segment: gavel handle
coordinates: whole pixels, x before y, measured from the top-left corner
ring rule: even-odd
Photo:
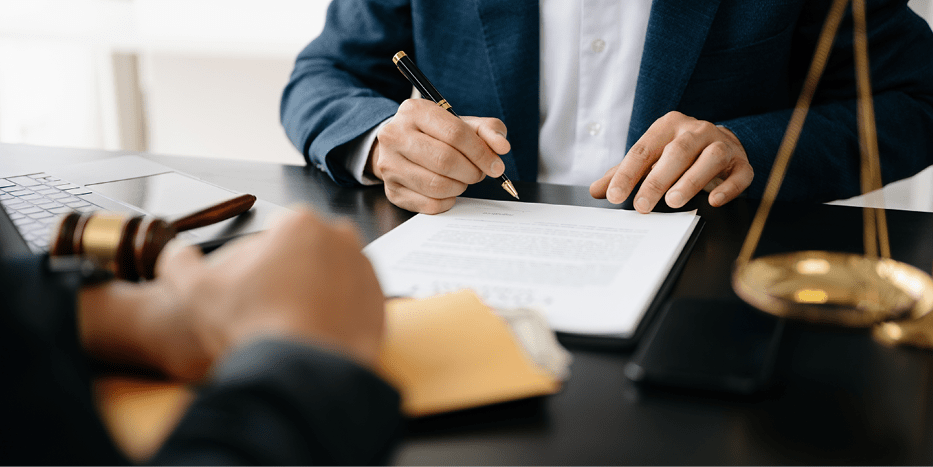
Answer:
[[[257,199],[254,195],[246,194],[210,207],[183,217],[171,223],[175,230],[180,232],[210,225],[234,217],[247,211],[251,208]]]

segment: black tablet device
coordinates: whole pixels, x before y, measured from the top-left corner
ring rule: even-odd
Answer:
[[[648,333],[625,370],[626,376],[641,384],[696,389],[747,395],[757,392],[769,384],[784,325],[783,320],[759,311],[738,300],[675,299],[668,302],[655,325]]]

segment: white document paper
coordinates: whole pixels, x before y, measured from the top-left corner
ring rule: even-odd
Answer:
[[[437,215],[419,214],[366,246],[362,252],[371,260],[385,295],[421,298],[467,288],[473,289],[488,305],[497,308],[530,307],[543,312],[552,328],[563,332],[627,337],[632,335],[698,222],[695,212],[640,214],[634,211],[460,198],[451,210]]]

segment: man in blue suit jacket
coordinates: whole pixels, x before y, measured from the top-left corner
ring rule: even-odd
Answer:
[[[338,184],[357,184],[341,159],[341,150],[388,118],[397,115],[379,134],[367,169],[386,182],[386,193],[395,205],[419,212],[439,212],[449,208],[468,183],[505,172],[511,179],[536,181],[538,172],[539,0],[339,0],[331,3],[324,32],[300,54],[282,102],[282,122],[290,139],[311,163],[328,172]],[[760,196],[800,89],[831,1],[827,0],[653,0],[628,134],[629,151],[621,163],[590,187],[593,195],[622,203],[645,172],[650,172],[636,198],[635,208],[646,213],[669,191],[685,192],[667,204],[682,205],[716,177],[726,181],[710,193],[710,203],[720,205],[747,191],[749,196]],[[873,90],[884,183],[907,177],[933,163],[933,35],[925,22],[908,9],[906,0],[868,0],[868,28]],[[823,201],[859,194],[859,173],[851,15],[846,14],[779,197],[784,199]],[[390,58],[401,49],[407,52],[461,114],[488,117],[460,122],[431,104],[406,101],[412,89],[394,68]],[[452,147],[460,159],[433,156],[433,162],[414,167],[439,145],[411,146],[425,134]],[[704,178],[677,182],[689,168],[675,162],[684,160],[697,165]],[[713,148],[716,157],[697,158],[706,148]]]

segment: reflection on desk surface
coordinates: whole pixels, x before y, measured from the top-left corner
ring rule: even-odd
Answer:
[[[170,172],[159,174],[91,185],[88,185],[94,190],[104,195],[138,208],[148,213],[168,220],[172,220],[235,197],[237,193],[200,181],[176,172]]]

